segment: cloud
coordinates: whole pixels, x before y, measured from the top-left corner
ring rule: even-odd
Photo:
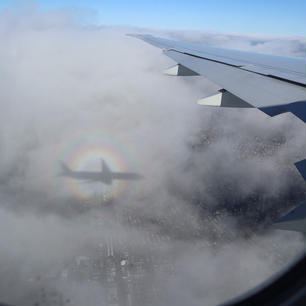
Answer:
[[[216,90],[217,86],[201,78],[173,78],[162,75],[161,71],[172,64],[159,50],[125,35],[131,28],[81,26],[65,11],[41,13],[34,9],[19,12],[11,11],[1,12],[0,19],[1,62],[0,147],[0,241],[1,245],[0,268],[1,273],[0,292],[3,302],[19,305],[52,304],[96,305],[100,301],[121,294],[113,281],[110,289],[106,285],[114,270],[125,273],[118,260],[126,260],[131,278],[134,305],[143,305],[145,299],[168,305],[216,303],[240,293],[258,283],[288,263],[304,246],[303,240],[298,233],[273,232],[263,228],[305,198],[304,183],[292,164],[305,156],[305,125],[287,113],[272,119],[256,110],[229,110],[198,107],[195,100]],[[298,38],[266,38],[212,33],[164,31],[163,35],[223,46],[290,55],[301,55],[305,50],[305,40]],[[77,183],[58,176],[59,170],[58,160],[64,160],[73,168],[97,170],[100,154],[112,164],[112,170],[139,172],[146,177],[142,181],[108,187],[95,184]],[[106,256],[113,248],[116,256],[115,268],[107,261]],[[142,288],[143,295],[137,296],[137,288]]]
[[[236,33],[224,33],[208,31],[174,31],[166,30],[162,32],[158,31],[154,31],[157,35],[161,35],[168,38],[178,40],[183,40],[193,42],[197,42],[213,46],[218,47],[242,50],[277,55],[286,56],[305,57],[305,38],[301,36],[292,36],[252,35],[248,35]]]

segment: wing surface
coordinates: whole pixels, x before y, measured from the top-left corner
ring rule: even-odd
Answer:
[[[200,104],[207,105],[233,107],[237,107],[237,103],[242,107],[255,107],[272,116],[289,111],[293,113],[303,120],[298,114],[300,108],[303,108],[306,100],[305,94],[306,78],[305,70],[306,64],[305,59],[301,58],[284,57],[210,47],[195,43],[182,42],[153,37],[150,35],[132,35],[145,41],[155,46],[163,49],[164,54],[168,56],[180,65],[197,74],[206,77],[222,87],[222,91],[217,93],[220,98],[212,103],[211,96],[208,100],[202,99]],[[226,105],[221,101],[226,100]],[[245,102],[241,104],[241,100]]]

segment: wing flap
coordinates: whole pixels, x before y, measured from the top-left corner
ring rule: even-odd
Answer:
[[[305,82],[305,75],[292,71],[284,71],[270,67],[266,67],[253,65],[249,65],[245,66],[241,66],[240,68],[244,70],[261,74],[272,77],[274,77],[278,78],[282,80],[286,80],[298,83],[299,84],[304,84]]]

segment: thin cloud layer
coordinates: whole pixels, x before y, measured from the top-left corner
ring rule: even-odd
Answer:
[[[304,37],[298,36],[293,36],[251,35],[248,36],[243,34],[235,33],[224,33],[208,31],[174,31],[167,30],[163,31],[153,31],[158,35],[177,40],[182,40],[201,43],[217,47],[249,51],[270,54],[285,56],[304,57],[306,51],[305,47],[306,41]]]
[[[288,113],[272,119],[257,110],[230,110],[199,107],[194,101],[219,87],[202,78],[173,78],[162,75],[161,70],[174,63],[161,54],[159,50],[124,34],[132,31],[145,32],[141,29],[78,26],[71,15],[63,12],[39,13],[35,9],[24,12],[7,11],[0,15],[0,51],[2,80],[0,86],[1,103],[0,156],[0,245],[0,296],[3,302],[19,305],[96,305],[102,301],[109,303],[112,296],[120,296],[120,286],[110,278],[114,270],[130,279],[134,286],[131,305],[198,305],[219,303],[254,286],[290,262],[305,246],[300,234],[268,230],[268,225],[305,198],[304,182],[292,164],[305,156],[305,125]],[[305,52],[305,41],[297,38],[265,38],[211,33],[193,33],[164,31],[164,35],[173,38],[183,38],[224,47],[236,47],[241,49],[298,56]],[[59,176],[59,159],[76,169],[100,170],[99,156],[112,163],[113,171],[134,171],[146,176],[143,181],[122,183],[109,187],[98,184],[78,183]],[[136,295],[140,282],[142,294]],[[115,262],[110,264],[108,259],[115,257]]]

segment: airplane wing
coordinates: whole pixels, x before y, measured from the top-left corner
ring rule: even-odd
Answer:
[[[217,93],[199,100],[198,104],[207,106],[257,108],[269,115],[274,116],[286,112],[290,112],[306,123],[306,60],[302,58],[285,57],[232,50],[212,47],[194,43],[183,42],[154,37],[150,35],[139,35],[129,34],[134,37],[139,38],[155,46],[163,49],[163,53],[175,61],[177,65],[171,67],[164,72],[169,75],[182,76],[189,76],[202,75],[222,87]],[[306,218],[305,209],[306,201],[276,222],[275,227],[289,230],[304,231]],[[306,181],[306,159],[294,164]]]
[[[226,49],[216,48],[195,43],[183,42],[154,37],[150,35],[136,35],[130,34],[130,35],[141,39],[155,46],[163,49],[163,53],[178,63],[176,66],[172,67],[165,72],[171,75],[185,76],[192,75],[201,75],[209,79],[223,88],[215,94],[199,100],[198,103],[204,105],[226,107],[254,107],[259,109],[269,115],[274,116],[289,111],[305,122],[306,104],[306,97],[305,93],[306,79],[305,69],[306,63],[305,59],[261,54]]]

